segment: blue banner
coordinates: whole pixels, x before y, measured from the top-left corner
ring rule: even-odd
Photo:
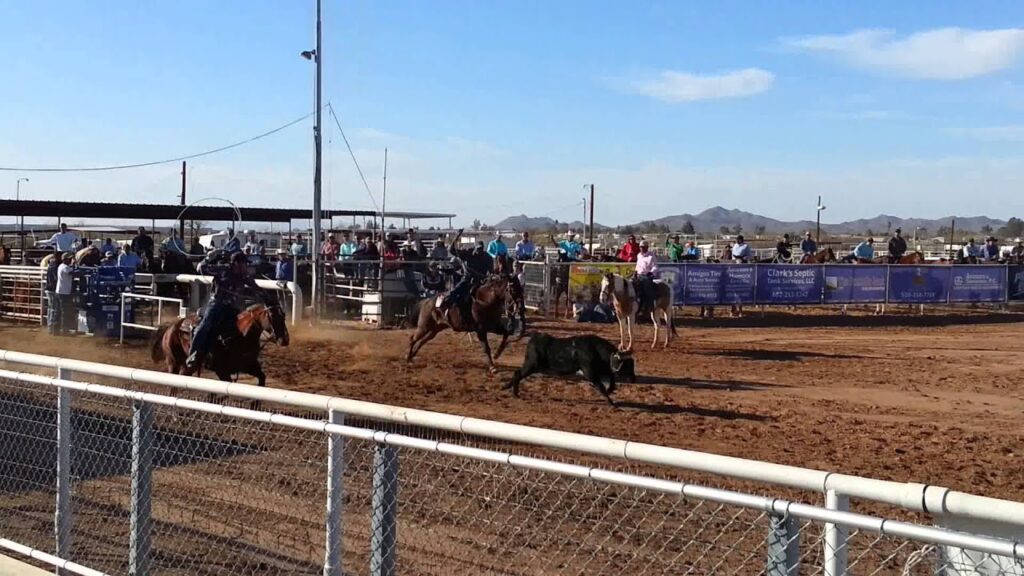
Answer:
[[[685,267],[684,297],[683,302],[688,305],[739,304],[753,304],[755,296],[755,265],[692,264]]]
[[[817,304],[821,302],[824,283],[824,272],[822,266],[812,265],[766,265],[762,264],[757,266],[757,278],[756,301],[760,304]]]
[[[952,268],[952,277],[949,290],[949,302],[1002,302],[1007,294],[1007,266],[963,266]]]
[[[894,303],[930,303],[947,302],[950,290],[952,271],[952,266],[933,265],[935,266],[891,266],[889,273],[889,294],[888,301]]]
[[[1024,300],[1024,266],[1020,265],[1015,265],[1008,268],[1008,285],[1007,296],[1009,300]]]
[[[886,289],[887,267],[883,265],[856,265],[827,265],[823,266],[824,282],[824,302],[832,304],[873,303],[885,303]]]
[[[659,264],[659,270],[658,275],[660,279],[669,285],[672,291],[672,306],[682,306],[684,301],[685,267],[683,264]]]

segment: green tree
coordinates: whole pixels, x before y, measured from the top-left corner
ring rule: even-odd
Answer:
[[[985,224],[980,230],[982,234],[988,235],[992,234],[993,230],[992,226]]]
[[[766,230],[766,226],[762,225],[757,225],[755,228],[755,235],[760,236],[765,234]]]
[[[724,225],[720,227],[719,231],[722,235],[726,235],[730,234],[730,227]]]
[[[742,226],[739,222],[732,227],[732,234],[737,235],[741,234],[743,230]]]
[[[692,235],[697,233],[694,226],[690,220],[687,220],[684,224],[682,228],[682,234]]]

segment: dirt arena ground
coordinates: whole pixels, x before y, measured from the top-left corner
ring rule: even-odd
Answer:
[[[1024,316],[959,314],[919,317],[775,317],[717,321],[712,327],[690,317],[679,326],[680,336],[667,351],[650,351],[651,326],[640,326],[636,348],[639,383],[623,386],[617,395],[618,408],[611,408],[585,383],[545,377],[527,379],[518,400],[500,388],[524,354],[525,342],[515,343],[500,361],[502,372],[488,376],[479,346],[464,335],[444,334],[426,346],[411,366],[403,362],[409,331],[373,331],[354,325],[296,329],[290,348],[267,347],[266,369],[272,386],[606,436],[899,481],[913,481],[1024,501],[1024,429],[1019,425],[1024,403],[1020,374],[1024,368]],[[150,368],[154,367],[142,341],[121,348],[113,341],[90,338],[52,339],[38,328],[0,324],[0,347]],[[617,341],[617,327],[535,321],[531,328],[557,334],[596,332]]]

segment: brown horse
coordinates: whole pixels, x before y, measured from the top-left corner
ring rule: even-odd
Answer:
[[[477,289],[468,302],[454,306],[450,309],[446,318],[436,307],[436,298],[427,298],[420,301],[416,315],[416,331],[411,335],[407,362],[411,362],[421,348],[439,333],[448,328],[456,332],[466,332],[475,333],[487,358],[489,372],[496,373],[494,362],[502,353],[508,343],[509,332],[503,320],[503,316],[509,280],[499,276],[491,276]],[[499,347],[492,356],[487,334],[496,334],[502,337]]]
[[[834,262],[837,260],[834,252],[831,247],[824,248],[826,249],[821,250],[814,254],[804,254],[800,262],[802,264],[821,264],[829,262]]]
[[[883,264],[914,265],[928,264],[922,253],[915,251],[901,256],[897,262],[891,262],[888,256],[881,256],[872,259],[872,263]]]
[[[257,378],[259,386],[265,386],[266,378],[259,361],[259,354],[262,348],[262,334],[269,334],[280,346],[289,346],[289,336],[284,313],[277,303],[271,305],[261,304],[251,305],[237,316],[232,332],[227,339],[216,338],[204,364],[223,381],[232,381],[233,376],[240,373],[248,374]],[[162,326],[156,332],[151,343],[151,356],[154,362],[165,362],[169,373],[183,375],[191,339],[191,329],[198,322],[195,314]]]

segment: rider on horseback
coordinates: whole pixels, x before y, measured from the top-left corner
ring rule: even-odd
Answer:
[[[242,252],[231,253],[229,264],[216,264],[222,254],[216,251],[211,253],[201,265],[201,273],[214,276],[211,301],[196,328],[191,343],[189,356],[186,361],[186,374],[192,374],[201,366],[215,339],[228,322],[237,316],[245,306],[246,298],[263,301],[264,297],[248,271],[246,255]]]
[[[645,239],[639,243],[639,252],[637,255],[634,280],[635,284],[635,289],[639,300],[638,307],[640,311],[649,309],[656,299],[657,294],[654,282],[655,275],[658,270],[654,253],[649,251],[649,242]]]
[[[478,242],[472,251],[455,248],[462,233],[461,229],[449,248],[451,255],[452,264],[460,271],[459,275],[460,279],[456,285],[442,300],[437,307],[446,318],[451,306],[460,304],[467,299],[490,273],[493,266],[493,261],[491,257],[485,250],[482,242]]]

